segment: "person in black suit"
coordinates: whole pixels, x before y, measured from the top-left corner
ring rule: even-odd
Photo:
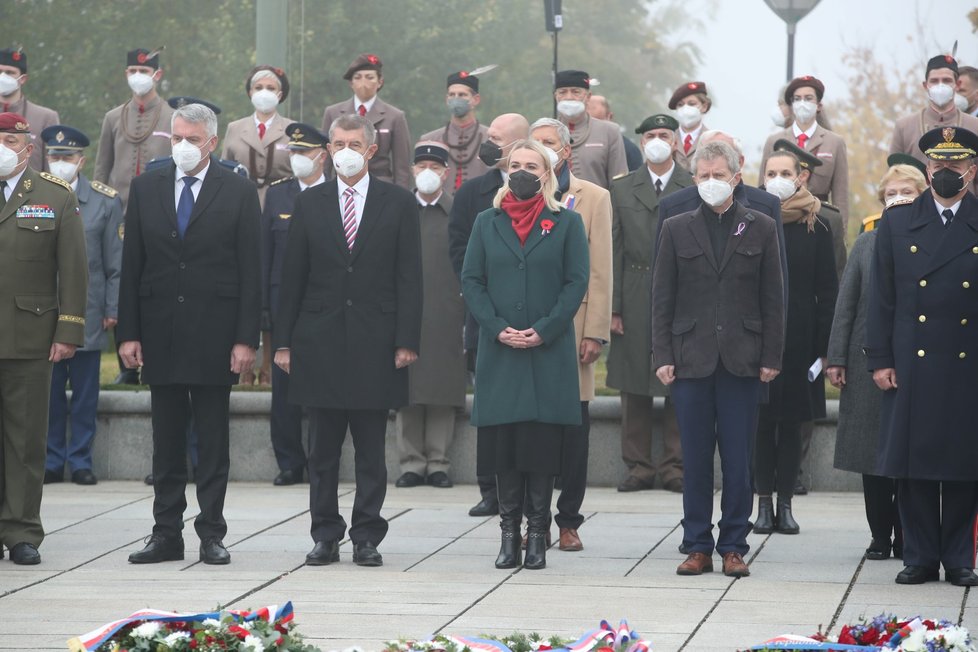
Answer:
[[[724,575],[742,577],[750,574],[743,557],[749,549],[746,542],[752,503],[750,480],[750,444],[756,426],[760,386],[778,376],[784,342],[785,309],[775,221],[767,215],[742,207],[731,195],[741,178],[738,155],[731,145],[715,141],[698,147],[691,165],[702,204],[696,210],[675,216],[665,222],[653,273],[652,300],[652,354],[657,377],[670,388],[679,423],[685,468],[683,538],[689,556],[677,569],[678,575],[696,575],[713,570],[712,555],[714,548],[722,555]],[[717,540],[712,535],[714,450],[719,447],[723,478],[722,513]]]
[[[231,559],[222,541],[227,529],[223,512],[229,469],[229,391],[241,372],[252,367],[258,342],[261,301],[259,268],[252,263],[260,255],[259,238],[260,209],[255,185],[220,166],[211,154],[217,148],[217,117],[211,109],[201,104],[188,104],[176,110],[171,121],[173,163],[143,174],[133,180],[126,213],[118,328],[120,355],[128,368],[143,367],[143,380],[151,389],[153,434],[154,530],[144,550],[130,554],[130,563],[150,563],[184,559],[183,514],[186,507],[186,433],[192,417],[198,434],[197,498],[201,509],[194,526],[200,538],[200,560],[209,564],[227,564]]]
[[[269,184],[261,220],[262,252],[262,331],[272,332],[274,325],[273,316],[278,308],[282,270],[290,224],[296,198],[300,192],[325,182],[324,167],[327,156],[325,149],[328,137],[309,124],[293,123],[284,130],[289,139],[290,163],[294,176]],[[274,486],[286,486],[302,482],[306,465],[306,457],[302,440],[302,407],[288,403],[289,375],[276,365],[271,368],[272,388],[272,403],[270,423],[271,442],[280,471],[273,481]]]
[[[389,527],[380,513],[386,493],[385,437],[388,411],[408,403],[408,366],[417,359],[421,334],[422,280],[418,202],[410,192],[367,173],[367,162],[377,150],[374,124],[358,115],[342,115],[333,121],[329,130],[329,149],[338,179],[301,192],[296,201],[287,244],[273,338],[274,363],[290,374],[289,402],[308,407],[310,418],[309,462],[311,531],[315,546],[305,559],[309,565],[325,565],[339,560],[338,546],[346,531],[346,523],[339,512],[337,490],[341,448],[349,426],[356,455],[356,492],[350,530],[354,564],[380,567],[383,558],[377,550]]]
[[[479,158],[492,168],[486,173],[463,183],[456,192],[449,218],[449,253],[455,273],[461,278],[462,265],[472,229],[478,214],[492,207],[494,197],[505,181],[503,175],[510,150],[517,141],[526,139],[529,135],[529,123],[523,115],[512,113],[497,116],[489,126],[486,139],[480,147]],[[470,516],[490,516],[498,513],[498,501],[495,476],[477,476],[482,499],[468,511]],[[464,329],[464,347],[466,351],[469,372],[475,370],[475,355],[478,343],[479,327],[474,318],[467,311]]]

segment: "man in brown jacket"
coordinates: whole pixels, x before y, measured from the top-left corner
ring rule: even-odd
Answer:
[[[554,96],[557,101],[558,119],[569,127],[572,140],[571,171],[576,177],[592,182],[605,189],[610,189],[612,180],[628,172],[627,163],[621,133],[616,123],[590,118],[586,109],[590,94],[590,77],[587,72],[576,70],[565,70],[557,73]]]
[[[23,48],[12,48],[0,49],[0,112],[12,112],[23,116],[30,125],[32,140],[36,143],[30,158],[30,166],[35,170],[48,170],[45,154],[46,150],[40,135],[45,128],[61,123],[57,111],[28,101],[23,92],[23,85],[28,81],[27,55]]]
[[[465,181],[483,175],[490,169],[478,156],[482,144],[487,138],[488,126],[480,124],[476,114],[481,98],[479,91],[479,78],[465,71],[459,71],[447,76],[446,104],[450,115],[448,123],[444,126],[422,135],[420,141],[435,141],[443,143],[447,147],[449,156],[448,171],[443,188],[452,196]]]

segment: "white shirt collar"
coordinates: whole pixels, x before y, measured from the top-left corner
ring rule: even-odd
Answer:
[[[76,174],[75,179],[69,184],[71,187],[72,191],[76,192],[77,195],[78,179],[79,179],[78,174]]]
[[[253,114],[254,123],[257,131],[259,124],[264,124],[267,130],[271,125],[274,120],[276,114],[274,114],[267,120],[263,122],[260,120],[258,120],[257,112]]]
[[[651,170],[647,164],[645,166],[649,173],[652,181],[653,187],[655,186],[655,181],[660,179],[663,190],[667,186],[675,169],[676,165],[673,160],[672,165],[668,171],[662,175],[657,175]]]
[[[958,200],[956,203],[949,207],[945,207],[937,202],[936,197],[934,201],[938,214],[941,218],[942,222],[946,224],[946,220],[943,215],[943,211],[949,208],[952,212],[955,217],[961,205],[962,200]]]
[[[680,126],[679,132],[680,140],[680,144],[684,143],[687,135],[692,136],[692,141],[696,141],[703,129],[703,125],[702,120],[697,128],[691,131],[687,131]]]
[[[428,206],[435,205],[439,202],[442,195],[444,191],[440,191],[434,200],[430,202],[426,202],[422,197],[420,193],[416,189],[415,195],[420,207],[424,207]]]
[[[192,176],[200,181],[200,183],[197,187],[202,187],[203,182],[209,169],[210,163],[210,156],[208,155],[206,164],[199,172],[193,175],[189,175],[183,174],[182,170],[177,167],[176,181],[182,185],[184,176]]]
[[[303,183],[301,180],[297,179],[300,187],[300,191],[304,190],[310,187],[318,186],[320,184],[325,182],[325,178],[324,174],[320,174],[319,178],[313,183],[308,185]]]
[[[355,184],[352,187],[355,190],[357,194],[365,198],[367,194],[369,183],[370,173],[366,174]],[[339,177],[337,177],[338,190],[341,197],[346,189],[351,187],[347,184]]]
[[[365,106],[367,113],[371,110],[377,99],[377,94],[369,100],[365,102],[361,102],[358,97],[354,94],[354,103],[355,109],[359,114],[359,108],[361,105]]]
[[[12,196],[13,191],[17,186],[26,169],[26,166],[21,172],[17,174],[6,180],[7,188],[6,192],[8,197]]]
[[[796,122],[793,123],[792,128],[793,133],[795,138],[796,138],[803,133],[810,139],[814,134],[818,126],[817,120],[806,130],[802,131]]]

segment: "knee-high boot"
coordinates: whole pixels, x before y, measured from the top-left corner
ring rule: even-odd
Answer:
[[[499,569],[510,569],[518,567],[521,562],[521,547],[520,526],[522,518],[525,487],[524,474],[516,471],[512,471],[496,476],[500,518],[501,538],[501,545],[499,554],[494,566]]]
[[[528,539],[527,548],[523,567],[530,570],[543,569],[546,565],[546,536],[550,521],[550,511],[554,482],[554,476],[532,473],[526,475],[528,504],[526,508],[528,531],[527,535]]]

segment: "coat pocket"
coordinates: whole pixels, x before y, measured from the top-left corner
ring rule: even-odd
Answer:
[[[696,319],[682,319],[673,321],[671,332],[672,334],[672,345],[675,359],[678,364],[685,363],[693,353],[692,346],[693,332],[695,328]]]
[[[759,365],[760,361],[763,335],[763,321],[759,318],[749,318],[745,317],[742,321],[743,327],[746,332],[745,342],[750,348],[745,351],[747,358],[752,365]]]
[[[26,218],[16,218],[17,233],[16,240],[16,260],[31,261],[53,259],[56,234],[55,232],[56,220],[52,219]]]

